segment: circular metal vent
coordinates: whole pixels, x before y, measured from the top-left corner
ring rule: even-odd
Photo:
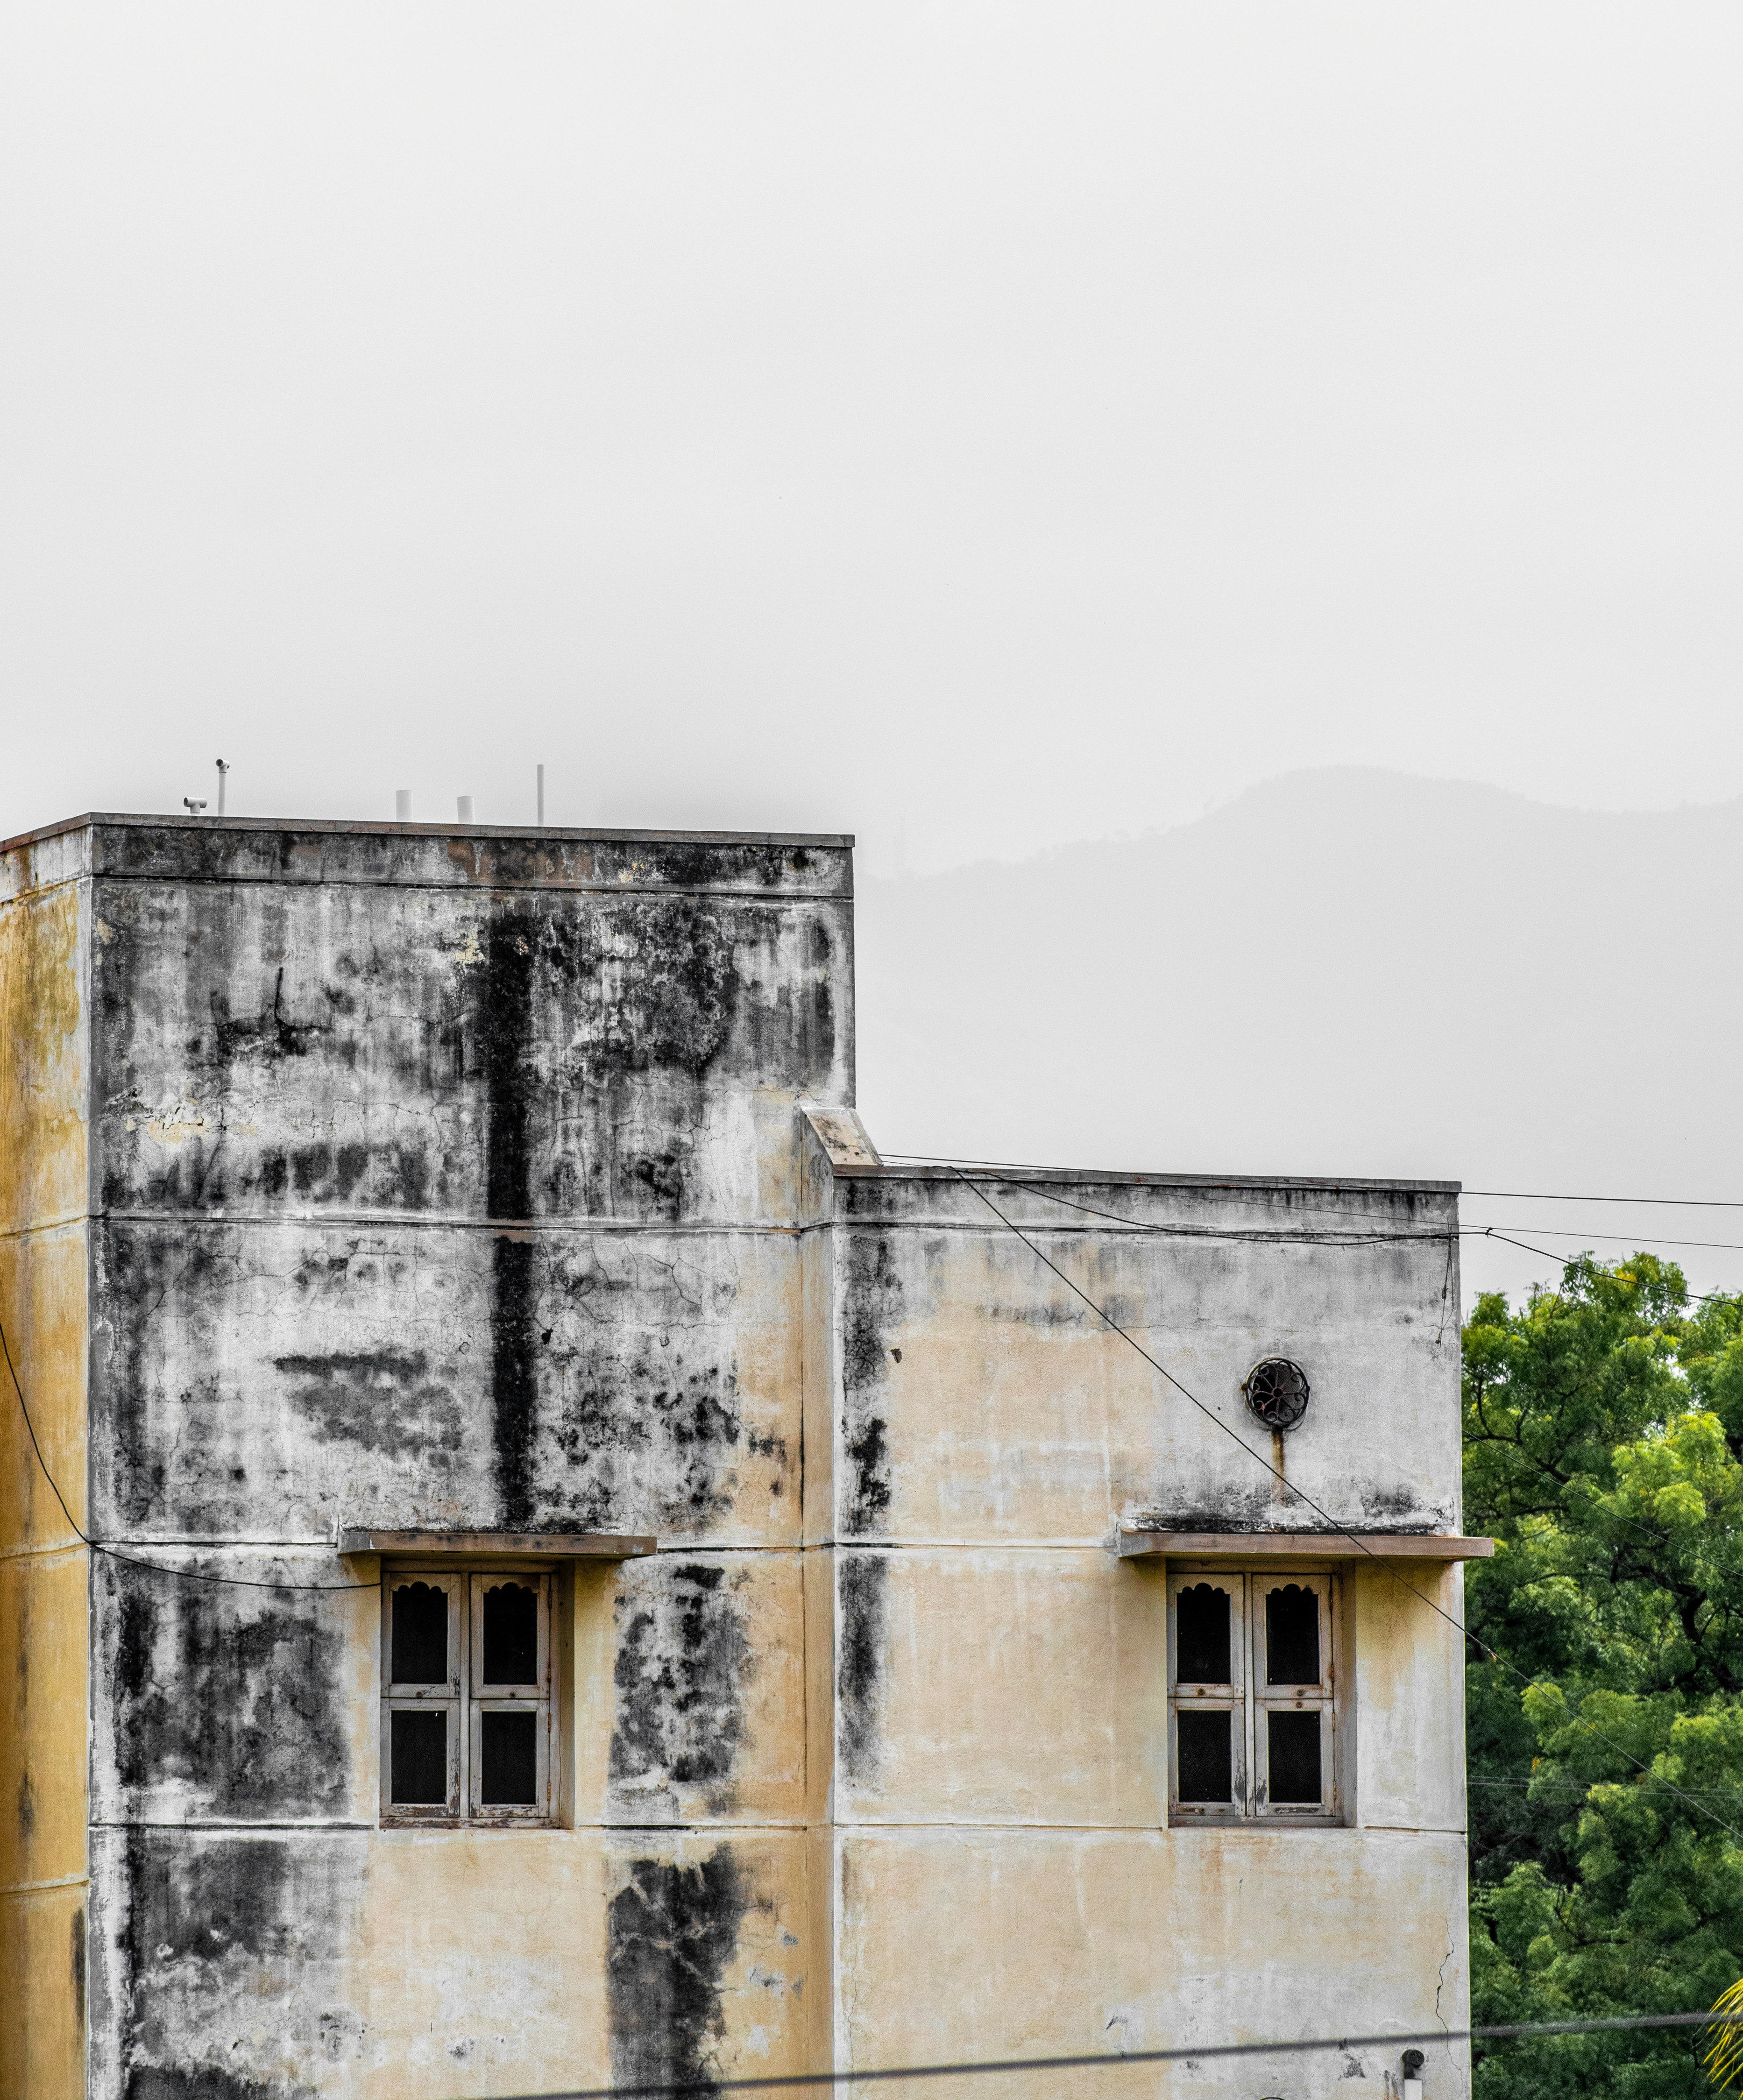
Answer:
[[[1281,1432],[1294,1428],[1305,1415],[1310,1398],[1310,1387],[1304,1371],[1293,1361],[1279,1357],[1262,1360],[1249,1373],[1241,1388],[1253,1414],[1269,1427]]]

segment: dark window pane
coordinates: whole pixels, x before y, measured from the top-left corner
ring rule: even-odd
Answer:
[[[536,1727],[539,1716],[532,1712],[485,1712],[482,1716],[482,1767],[480,1801],[484,1806],[536,1804]]]
[[[443,1589],[420,1582],[395,1587],[393,1594],[391,1682],[399,1684],[443,1683],[448,1678],[448,1595]]]
[[[1230,1597],[1227,1592],[1208,1583],[1183,1588],[1176,1602],[1176,1679],[1182,1683],[1227,1683],[1231,1682]]]
[[[1184,1802],[1229,1802],[1233,1794],[1232,1715],[1229,1711],[1180,1710],[1176,1715],[1179,1769],[1179,1798]]]
[[[1320,1714],[1317,1711],[1272,1711],[1269,1715],[1269,1798],[1272,1803],[1319,1803],[1322,1798]]]
[[[1317,1684],[1321,1675],[1318,1595],[1312,1589],[1291,1584],[1271,1590],[1266,1598],[1266,1648],[1267,1681],[1271,1685]]]
[[[444,1805],[448,1800],[448,1766],[446,1736],[447,1714],[443,1710],[395,1710],[391,1714],[391,1799],[398,1805]]]
[[[494,1685],[534,1684],[537,1680],[537,1596],[535,1589],[506,1582],[486,1590],[483,1603],[483,1683]]]

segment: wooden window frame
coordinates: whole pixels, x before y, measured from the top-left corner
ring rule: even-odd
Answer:
[[[1221,1564],[1213,1568],[1170,1568],[1167,1573],[1168,1819],[1171,1827],[1338,1827],[1344,1823],[1341,1766],[1344,1727],[1339,1686],[1342,1665],[1339,1577],[1335,1573]],[[1271,1686],[1266,1683],[1266,1596],[1291,1585],[1310,1590],[1318,1599],[1320,1679],[1313,1686]],[[1203,1583],[1230,1595],[1231,1681],[1220,1685],[1181,1683],[1178,1678],[1178,1599],[1181,1590]],[[1227,1804],[1180,1801],[1178,1720],[1182,1711],[1232,1712],[1232,1798]],[[1273,1713],[1308,1711],[1320,1715],[1322,1793],[1318,1803],[1273,1803],[1269,1798],[1269,1717]]]
[[[381,1665],[382,1699],[380,1815],[383,1828],[462,1827],[549,1829],[558,1824],[558,1706],[556,1662],[559,1607],[557,1569],[518,1560],[443,1560],[438,1566],[413,1559],[384,1566],[382,1575]],[[400,1684],[391,1679],[394,1596],[398,1588],[426,1582],[448,1593],[448,1678],[441,1684]],[[391,1732],[394,1712],[435,1707],[448,1714],[448,1789],[443,1805],[396,1803],[392,1801]],[[536,1597],[537,1677],[531,1684],[496,1685],[483,1682],[483,1611],[486,1591],[506,1581],[532,1589]],[[482,1803],[482,1717],[489,1711],[534,1712],[536,1783],[535,1803],[490,1807]]]

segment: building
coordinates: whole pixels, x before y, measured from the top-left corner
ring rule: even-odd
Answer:
[[[36,2100],[286,2100],[312,2094],[441,2100],[695,2077],[1459,2027],[1467,2008],[1459,1577],[1457,1294],[1451,1186],[888,1165],[854,1115],[850,840],[92,816],[0,849],[0,1312],[42,1458],[11,1390],[0,1395],[5,2094]],[[1388,2047],[1048,2076],[1046,2096],[1397,2094],[1401,2053]],[[1463,2052],[1427,2046],[1425,2100],[1467,2091]],[[1035,2079],[951,2089],[1040,2098]]]

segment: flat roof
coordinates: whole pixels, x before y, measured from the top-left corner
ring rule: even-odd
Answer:
[[[849,849],[856,843],[853,834],[694,831],[636,827],[625,828],[196,815],[184,813],[86,813],[0,840],[0,854],[81,829],[99,826],[389,836],[545,840],[583,842],[657,843],[766,845]]]

